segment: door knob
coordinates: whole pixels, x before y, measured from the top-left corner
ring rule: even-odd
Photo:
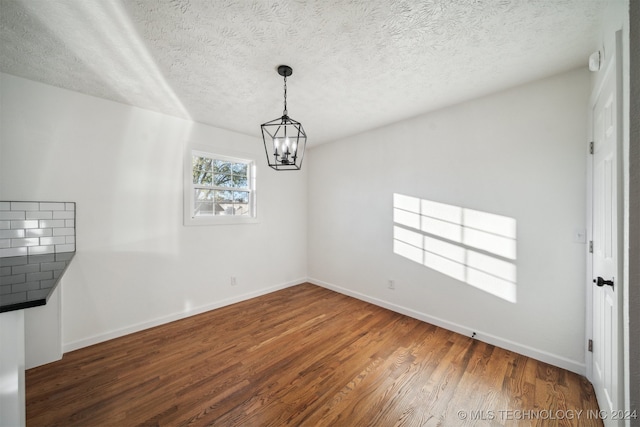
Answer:
[[[599,276],[595,279],[593,281],[598,287],[602,287],[605,285],[611,286],[612,288],[614,287],[614,283],[613,279],[611,280],[606,280]]]

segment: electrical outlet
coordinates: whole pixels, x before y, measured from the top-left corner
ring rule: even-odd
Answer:
[[[395,281],[393,280],[388,280],[388,288],[392,290],[396,289],[395,288]]]
[[[231,286],[236,286],[237,284],[237,278],[235,276],[231,276],[230,282]]]

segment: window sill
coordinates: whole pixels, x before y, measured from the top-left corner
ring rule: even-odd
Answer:
[[[259,222],[258,218],[254,217],[228,216],[213,216],[209,217],[185,217],[184,224],[186,226],[200,226],[223,225],[250,224],[254,224]]]

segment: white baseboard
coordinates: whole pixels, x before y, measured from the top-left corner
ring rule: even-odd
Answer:
[[[486,343],[536,359],[541,361],[570,371],[584,376],[586,372],[586,365],[582,363],[557,355],[522,344],[461,325],[408,308],[357,292],[329,283],[313,278],[308,278],[307,282],[320,286],[393,311],[443,328],[467,336],[471,336],[474,331],[476,333],[475,338]]]
[[[193,308],[188,311],[172,314],[116,330],[100,334],[79,340],[63,344],[63,353],[68,352],[127,335],[133,333],[195,315],[267,294],[306,282],[306,278],[302,278],[278,285],[239,295],[209,304]]]

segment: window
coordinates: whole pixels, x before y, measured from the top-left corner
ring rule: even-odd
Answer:
[[[184,191],[189,193],[188,201],[185,194],[185,204],[188,204],[188,212],[185,208],[185,224],[216,224],[250,222],[255,218],[255,169],[253,160],[208,153],[194,150],[191,155],[188,172],[189,176],[184,178],[189,182]]]

